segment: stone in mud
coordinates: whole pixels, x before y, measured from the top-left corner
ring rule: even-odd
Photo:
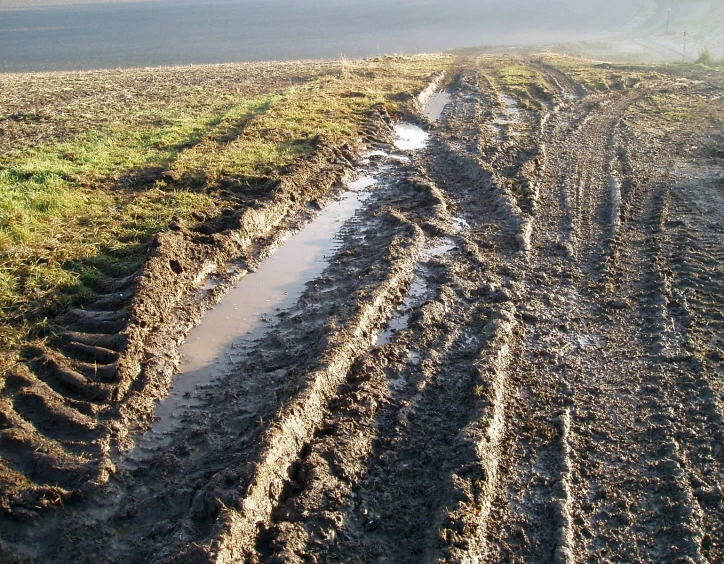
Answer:
[[[169,265],[171,269],[175,274],[179,275],[183,274],[185,270],[183,266],[180,261],[173,259],[169,260]]]
[[[525,222],[521,227],[521,231],[517,234],[515,238],[518,245],[521,250],[525,252],[529,252],[532,247],[531,243],[532,231],[532,224],[529,222]]]
[[[169,229],[172,231],[178,231],[176,232],[184,231],[186,227],[184,222],[181,218],[174,217],[172,221],[169,225]]]
[[[629,302],[625,299],[621,298],[618,298],[611,300],[607,303],[608,307],[613,309],[622,310],[629,309],[631,306]]]
[[[509,302],[513,299],[513,295],[510,290],[506,288],[502,288],[494,294],[492,298],[495,303],[504,303]]]
[[[534,324],[539,321],[539,317],[535,311],[531,308],[526,307],[520,310],[519,312],[521,319],[527,323]]]

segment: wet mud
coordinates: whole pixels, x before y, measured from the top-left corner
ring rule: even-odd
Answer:
[[[643,77],[634,86],[591,92],[557,59],[516,60],[537,79],[537,88],[517,89],[500,86],[492,59],[470,57],[420,95],[417,111],[394,121],[381,110],[370,116],[367,134],[356,147],[325,148],[278,187],[275,197],[230,217],[220,232],[194,233],[183,226],[158,238],[152,259],[138,276],[118,282],[117,291],[90,310],[69,313],[66,333],[7,376],[0,402],[4,492],[0,551],[11,562],[717,562],[724,558],[722,378],[724,374],[723,181],[721,156],[722,78],[702,69],[620,67],[616,72]],[[686,121],[676,121],[652,103],[675,94],[682,107],[698,108]]]

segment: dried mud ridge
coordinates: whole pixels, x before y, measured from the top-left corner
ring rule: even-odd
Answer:
[[[391,121],[383,112],[371,117],[365,146],[387,152],[372,159],[382,185],[340,233],[341,244],[321,276],[309,284],[296,306],[277,315],[266,338],[245,348],[232,377],[199,387],[182,427],[169,432],[165,446],[136,459],[125,455],[136,432],[149,424],[155,400],[167,395],[184,335],[235,281],[279,243],[275,234],[290,218],[303,217],[310,202],[323,201],[359,160],[360,147],[323,148],[279,186],[272,199],[249,208],[215,231],[193,232],[181,225],[157,239],[154,255],[140,275],[118,283],[117,292],[87,311],[70,313],[58,341],[6,376],[1,409],[3,512],[0,551],[9,561],[107,562],[508,562],[715,562],[724,560],[722,379],[724,375],[724,178],[721,155],[724,82],[719,74],[701,70],[616,68],[618,74],[638,77],[609,92],[589,92],[553,60],[518,61],[538,79],[535,87],[504,91],[491,67],[469,60],[439,85],[452,95],[425,148],[402,159],[391,146]],[[243,268],[210,293],[198,290],[205,277],[240,257]],[[662,99],[697,111],[678,121],[650,101]],[[399,329],[377,339],[392,317]]]

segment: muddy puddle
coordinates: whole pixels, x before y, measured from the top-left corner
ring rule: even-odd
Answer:
[[[405,151],[413,151],[423,149],[429,141],[430,135],[418,126],[407,123],[400,123],[395,126],[395,131],[397,138],[395,141],[395,146],[398,150]]]
[[[350,183],[340,199],[331,203],[308,224],[292,236],[254,272],[249,273],[215,306],[206,313],[201,323],[191,331],[180,349],[181,361],[169,395],[156,406],[152,428],[138,439],[136,448],[128,455],[127,462],[141,460],[171,441],[173,428],[181,427],[185,414],[199,402],[196,398],[198,390],[231,375],[252,343],[261,339],[273,328],[278,314],[293,307],[304,292],[308,283],[319,277],[328,265],[330,258],[341,244],[340,235],[345,224],[354,218],[370,198],[378,181],[375,176],[410,161],[407,155],[375,150],[363,155],[362,166],[357,172],[357,180]],[[413,152],[425,148],[430,135],[414,124],[400,123],[395,126],[396,138],[393,146],[400,152]],[[431,112],[438,115],[447,103],[444,98],[434,100]],[[427,253],[443,252],[454,245],[449,241]],[[203,287],[204,292],[213,290],[218,283],[211,278]]]
[[[276,314],[294,306],[310,281],[318,277],[328,265],[328,259],[341,244],[337,236],[345,223],[353,217],[369,198],[377,181],[372,176],[364,175],[348,185],[348,189],[340,199],[331,203],[317,215],[314,220],[292,236],[254,272],[248,273],[219,303],[206,313],[201,323],[191,331],[180,349],[181,361],[169,396],[157,405],[151,430],[139,438],[136,449],[129,455],[130,460],[144,458],[143,453],[162,446],[171,439],[170,431],[181,423],[184,412],[196,404],[194,390],[233,373],[242,349],[252,342],[262,338],[272,329]],[[212,289],[216,283],[210,279],[203,288]]]
[[[399,163],[406,163],[410,162],[410,158],[407,155],[386,152],[381,150],[376,150],[364,154],[361,162],[365,165],[369,165],[374,162],[383,161],[393,161]]]
[[[497,117],[490,126],[493,130],[499,134],[501,134],[504,127],[509,129],[508,134],[515,136],[521,134],[514,130],[510,130],[510,126],[514,126],[519,124],[521,120],[521,111],[517,101],[514,97],[500,93],[500,98],[505,107],[505,113]]]
[[[452,98],[450,94],[446,92],[439,92],[430,96],[423,106],[422,111],[423,114],[429,121],[434,122],[440,119],[445,108],[451,101]]]
[[[501,99],[505,105],[508,113],[516,117],[520,117],[520,111],[517,100],[512,96],[504,94],[500,94]]]
[[[720,397],[722,312],[720,171],[711,140],[716,138],[716,109],[700,104],[719,83],[676,88],[682,69],[658,73],[645,87],[653,95],[700,108],[703,114],[686,127],[653,115],[636,90],[594,94],[579,104],[561,105],[560,89],[577,90],[574,77],[559,80],[545,112],[497,97],[474,58],[436,126],[420,114],[419,128],[400,123],[398,146],[377,127],[360,156],[353,182],[338,187],[324,212],[312,206],[280,225],[254,253],[199,282],[176,328],[169,317],[147,343],[150,360],[128,402],[80,401],[75,387],[61,406],[57,391],[75,382],[54,357],[12,372],[0,400],[5,427],[0,477],[24,496],[6,504],[0,551],[12,560],[69,562],[102,560],[113,562],[329,560],[411,562],[434,558],[447,561],[615,560],[620,553],[645,562],[673,553],[708,562],[724,562],[718,540],[724,518],[720,495],[722,414]],[[114,455],[125,446],[128,426],[170,384],[174,388],[130,457]],[[525,194],[522,216],[508,198],[523,164],[535,152],[540,158],[539,198]],[[189,337],[180,357],[176,339],[204,307],[225,296]],[[533,249],[521,256],[516,228],[523,217],[537,227]],[[531,69],[552,86],[559,77],[543,64]],[[614,246],[602,244],[625,208]],[[621,532],[632,519],[644,524],[622,540]],[[167,368],[176,357],[182,371],[169,382]],[[106,464],[105,445],[110,445],[116,471]],[[510,141],[515,129],[526,137],[519,143]],[[485,162],[495,167],[494,188]],[[497,116],[518,124],[493,124]],[[533,532],[522,542],[518,530]]]

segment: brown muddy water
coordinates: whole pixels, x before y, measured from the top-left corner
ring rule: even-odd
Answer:
[[[233,374],[249,345],[263,338],[272,328],[278,314],[295,306],[309,282],[320,276],[329,263],[329,259],[340,245],[340,235],[346,223],[353,219],[377,190],[385,188],[384,178],[389,176],[390,168],[405,165],[414,153],[425,148],[431,136],[416,124],[400,122],[394,126],[394,147],[400,152],[391,154],[381,150],[372,150],[362,155],[361,166],[341,197],[327,206],[309,223],[290,237],[253,272],[246,273],[234,288],[215,306],[206,313],[200,324],[191,330],[180,350],[181,361],[169,395],[156,406],[152,428],[138,439],[137,446],[129,455],[130,461],[143,459],[170,440],[170,430],[182,424],[185,413],[197,403],[195,391],[200,387]],[[406,326],[412,306],[426,291],[424,263],[434,256],[438,256],[455,247],[454,240],[444,239],[422,254],[409,294],[378,339],[378,345],[389,341],[396,332]],[[451,99],[449,94],[441,92],[432,95],[422,104],[421,113],[430,121],[437,121]],[[216,287],[216,282],[210,278],[201,290],[210,291]],[[463,219],[454,219],[458,229],[464,229],[467,225]],[[240,266],[232,265],[227,272],[239,271]]]
[[[377,339],[377,345],[381,346],[392,341],[396,333],[407,328],[409,320],[414,308],[418,306],[427,294],[428,286],[426,282],[427,270],[426,263],[430,260],[456,248],[456,243],[452,238],[446,237],[441,239],[438,243],[422,252],[415,270],[415,275],[406,296],[391,318],[387,325],[380,333]],[[431,95],[422,106],[421,112],[429,121],[434,122],[440,119],[445,108],[453,100],[449,92],[438,92]],[[395,127],[398,137],[396,145],[400,149],[410,146],[416,147],[419,143],[426,144],[429,138],[429,134],[417,128],[402,124]],[[454,217],[452,221],[458,232],[469,228],[469,224],[462,218]]]
[[[273,326],[273,318],[280,312],[292,307],[303,293],[307,283],[320,275],[328,264],[328,258],[339,244],[337,235],[346,221],[350,220],[371,195],[371,188],[378,183],[372,176],[363,175],[350,184],[340,199],[331,203],[317,215],[315,219],[289,238],[274,254],[263,262],[255,272],[248,273],[219,303],[206,313],[201,323],[192,330],[180,350],[181,362],[169,396],[157,405],[154,415],[154,423],[149,433],[138,442],[141,447],[159,444],[159,439],[180,422],[184,409],[194,405],[193,392],[197,387],[232,373],[245,344],[262,339]]]
[[[395,142],[395,146],[398,150],[405,151],[413,151],[421,149],[426,145],[429,139],[429,134],[416,125],[410,124],[402,123],[395,126],[395,132],[397,136]]]
[[[438,257],[455,248],[456,244],[451,238],[444,238],[441,243],[423,251],[415,271],[415,275],[407,294],[402,303],[395,312],[388,324],[377,338],[377,345],[380,346],[391,342],[396,333],[407,328],[409,320],[414,308],[418,306],[427,294],[428,286],[426,281],[427,271],[425,264],[434,257]]]

